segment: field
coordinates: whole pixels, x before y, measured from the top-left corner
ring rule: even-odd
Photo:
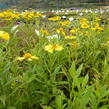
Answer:
[[[22,12],[15,10],[6,10],[0,12],[0,109],[109,109],[109,45],[109,9],[79,9],[71,8],[73,9],[68,9],[45,11],[38,11],[30,9]]]

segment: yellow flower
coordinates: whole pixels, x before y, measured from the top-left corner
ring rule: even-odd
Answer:
[[[88,19],[84,18],[82,18],[79,20],[81,24],[84,23],[88,23]]]
[[[45,35],[50,35],[48,31],[46,30],[41,30],[41,34],[42,33]]]
[[[90,28],[92,29],[92,30],[100,32],[104,30],[104,28],[99,26],[97,27]]]
[[[13,16],[13,18],[19,19],[20,18],[20,14],[18,13],[12,14]]]
[[[76,39],[76,36],[65,36],[65,39]]]
[[[64,35],[65,37],[65,33],[66,34],[64,29],[62,28],[56,29],[56,31],[58,32],[56,33]]]
[[[34,56],[33,56],[29,53],[27,53],[22,56],[24,57],[18,57],[17,60],[22,61],[25,59],[30,60],[28,61],[32,61],[32,59],[40,59],[38,57]]]
[[[77,41],[73,41],[73,42],[67,44],[74,47],[78,47],[80,45]]]
[[[25,12],[22,14],[22,18],[29,20],[33,18],[35,16],[31,13],[29,12]]]
[[[95,27],[99,27],[99,24],[97,22],[93,22],[93,24]]]
[[[96,21],[101,21],[101,19],[97,17],[95,20]]]
[[[82,25],[81,23],[81,28],[89,28],[89,25],[87,23],[83,23]]]
[[[53,51],[60,51],[64,48],[57,44],[50,44],[45,46],[45,50],[51,53],[53,53]]]
[[[17,59],[18,61],[22,61],[26,58],[22,57],[18,57]]]
[[[72,28],[70,31],[70,33],[74,34],[75,33],[79,30],[76,28]]]
[[[4,15],[1,11],[0,16],[1,19],[2,17],[3,19]]]
[[[53,17],[47,19],[51,21],[56,21],[61,20],[61,17],[60,16],[57,16]]]
[[[72,23],[68,20],[67,20],[63,22],[59,22],[59,24],[63,26],[66,26]]]
[[[2,39],[9,40],[10,39],[10,35],[6,32],[4,31],[0,31],[0,36]]]
[[[40,17],[44,16],[43,15],[34,11],[31,12],[27,11],[21,14],[22,18],[29,20],[35,18]]]
[[[32,13],[34,17],[42,17],[44,16],[40,13],[38,13],[34,11],[30,12]]]

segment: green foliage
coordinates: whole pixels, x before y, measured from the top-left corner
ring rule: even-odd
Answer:
[[[108,37],[109,31],[108,27],[109,25],[109,19],[107,18],[103,19],[100,13],[88,13],[83,16],[79,16],[74,10],[74,13],[68,13],[67,20],[73,16],[75,20],[72,21],[71,24],[63,26],[58,23],[61,21],[49,21],[47,15],[46,18],[40,17],[34,18],[34,17],[28,20],[27,17],[24,20],[21,16],[19,19],[20,23],[17,28],[12,31],[14,25],[13,23],[17,20],[9,20],[4,27],[0,27],[1,30],[6,31],[10,34],[10,40],[4,40],[0,35],[0,109],[108,109],[109,107],[109,62],[109,44],[108,46],[109,35]],[[84,17],[88,20],[88,24],[91,28],[82,28],[80,21]],[[52,47],[53,51],[52,54],[44,48],[50,44],[56,45]],[[60,28],[64,29],[66,34],[64,35],[55,31]],[[98,27],[97,31],[91,29],[96,26],[98,22],[99,27],[103,27],[102,32]],[[18,60],[18,57],[25,57],[25,53],[31,53],[26,58],[22,60]],[[76,36],[76,39],[66,39],[65,36]],[[57,43],[64,48],[62,50],[56,49]],[[76,28],[77,30],[75,33],[71,34],[69,30]],[[60,16],[65,15],[65,13],[60,13]],[[86,10],[79,10],[83,13]],[[61,19],[62,22],[66,21],[65,19]],[[58,36],[53,38],[54,34]],[[38,59],[31,58],[34,57],[38,57]],[[96,20],[100,17],[99,21]],[[50,35],[52,37],[50,40]],[[30,57],[32,60],[29,60]],[[48,36],[47,31],[49,34]]]

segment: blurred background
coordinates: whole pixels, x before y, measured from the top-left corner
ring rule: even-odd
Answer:
[[[92,8],[104,6],[108,6],[109,4],[109,0],[0,0],[0,7],[1,11],[3,9],[10,8],[25,9],[31,8],[38,9],[52,9],[67,8],[79,7]]]

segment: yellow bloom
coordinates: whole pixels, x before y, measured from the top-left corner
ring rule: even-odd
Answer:
[[[99,26],[97,27],[90,28],[92,29],[92,30],[101,32],[102,30],[103,32],[104,28]]]
[[[53,17],[47,19],[51,21],[56,21],[61,20],[61,17],[60,16],[57,16]]]
[[[51,53],[54,51],[60,51],[64,48],[57,44],[50,44],[46,46],[45,45],[45,50]]]
[[[56,33],[64,35],[65,37],[65,33],[66,34],[64,29],[62,28],[56,29],[56,31],[58,32]]]
[[[17,60],[22,61],[25,59],[30,60],[28,61],[32,61],[32,59],[40,59],[38,57],[34,56],[33,56],[29,53],[27,53],[22,56],[24,57],[18,57]]]
[[[74,34],[75,33],[79,30],[76,28],[72,28],[70,31],[70,33]]]
[[[0,36],[2,39],[9,40],[10,39],[10,35],[6,32],[4,31],[0,31]]]
[[[88,23],[88,19],[84,18],[82,18],[79,20],[81,24],[84,23]]]
[[[30,12],[32,13],[34,17],[42,17],[44,16],[40,13],[38,13],[34,11]]]
[[[4,15],[1,11],[0,16],[1,19],[2,17],[3,19]]]
[[[78,47],[80,45],[77,41],[73,41],[73,42],[67,44],[74,47]]]
[[[105,29],[103,27],[99,27],[97,28],[99,31],[103,31]]]
[[[71,24],[71,22],[67,20],[63,22],[59,22],[59,24],[63,26],[67,26],[67,25]]]
[[[46,30],[41,30],[41,34],[42,33],[45,35],[50,35],[48,31]]]
[[[23,57],[18,57],[17,60],[22,61],[26,58]]]
[[[31,12],[27,11],[21,14],[22,18],[29,20],[35,18],[40,17],[44,16],[43,15],[34,11]]]
[[[81,23],[81,28],[89,28],[89,25],[87,23],[83,23],[82,25]]]
[[[35,16],[31,13],[29,12],[25,12],[22,14],[22,18],[29,20],[33,18]]]
[[[101,21],[101,19],[97,17],[95,20],[96,21]]]
[[[19,13],[15,13],[14,15],[13,13],[13,18],[19,19],[20,18],[20,14]]]
[[[97,22],[93,22],[93,24],[95,27],[99,27],[99,24]]]
[[[65,39],[76,39],[76,36],[65,36]]]

